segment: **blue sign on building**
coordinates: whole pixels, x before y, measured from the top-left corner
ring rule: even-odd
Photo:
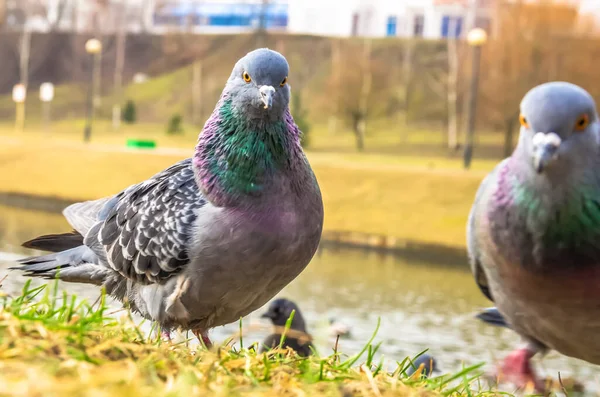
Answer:
[[[397,17],[395,16],[389,16],[387,22],[386,31],[386,35],[389,36],[396,36],[397,34]]]
[[[167,4],[160,7],[154,14],[154,21],[155,25],[186,26],[239,27],[256,27],[260,24],[261,16],[264,15],[265,28],[282,28],[288,26],[288,5],[284,3],[273,3],[269,4],[253,3],[214,3],[206,2],[198,4]]]
[[[448,38],[449,37],[458,38],[461,34],[463,22],[463,18],[459,16],[444,16],[442,19],[441,33],[442,37]],[[452,23],[453,26],[451,26],[451,21]]]

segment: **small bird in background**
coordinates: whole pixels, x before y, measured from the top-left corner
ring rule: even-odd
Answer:
[[[478,316],[489,323],[508,326],[523,337],[526,344],[506,357],[499,370],[499,381],[506,380],[522,388],[532,384],[540,392],[546,391],[545,383],[538,379],[531,365],[531,358],[538,353],[544,354],[550,349],[600,366],[600,231],[600,125],[594,100],[584,88],[565,82],[552,82],[535,87],[526,94],[521,103],[519,142],[513,154],[498,165],[483,181],[476,195],[467,226],[467,241],[471,268],[481,292],[497,306]]]
[[[319,245],[323,223],[323,205],[319,186],[300,144],[301,134],[289,111],[290,91],[288,83],[289,66],[283,55],[268,49],[258,49],[247,54],[236,63],[214,110],[199,136],[193,157],[180,162],[146,180],[110,197],[74,204],[64,210],[64,216],[75,230],[70,233],[40,237],[24,244],[27,248],[42,249],[55,253],[21,260],[21,267],[28,275],[103,286],[111,297],[129,304],[132,310],[159,324],[167,339],[175,328],[190,330],[209,347],[208,329],[231,323],[261,307],[301,273],[310,261]]]
[[[351,331],[350,326],[344,323],[339,321],[333,317],[329,317],[329,332],[331,336],[343,338],[347,338],[351,337]]]
[[[297,352],[299,356],[305,357],[313,354],[314,348],[311,335],[307,332],[304,318],[299,308],[293,301],[284,298],[280,298],[275,300],[270,304],[268,309],[261,317],[270,319],[275,328],[273,333],[264,340],[258,352],[262,352],[279,346],[281,340],[281,336],[285,329],[286,323],[294,310],[294,315],[289,329],[285,334],[285,339],[282,348],[290,348]]]
[[[435,372],[439,372],[436,361],[434,357],[428,354],[422,354],[414,360],[413,359],[412,363],[406,371],[406,375],[410,377],[416,374],[415,376],[420,376],[429,377]]]

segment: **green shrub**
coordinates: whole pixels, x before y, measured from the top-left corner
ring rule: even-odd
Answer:
[[[183,133],[183,129],[182,124],[183,120],[181,115],[179,114],[174,114],[169,120],[167,128],[167,134],[179,134]]]
[[[137,119],[136,108],[135,104],[132,100],[128,100],[125,105],[122,115],[122,120],[126,123],[131,124],[135,123]]]
[[[310,143],[309,135],[310,129],[310,125],[308,121],[306,109],[302,106],[301,94],[298,92],[293,92],[292,95],[291,105],[291,109],[292,115],[297,125],[302,133],[301,138],[301,143],[303,147],[308,147]]]

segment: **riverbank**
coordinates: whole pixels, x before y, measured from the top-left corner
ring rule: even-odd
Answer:
[[[338,351],[327,357],[302,358],[289,351],[280,350],[265,354],[256,353],[254,344],[239,337],[228,344],[208,350],[185,343],[161,343],[145,335],[133,322],[128,312],[109,313],[104,298],[92,305],[73,296],[62,295],[51,285],[33,288],[26,284],[21,295],[12,297],[0,294],[0,396],[179,396],[210,395],[267,396],[274,395],[297,396],[416,396],[469,395],[477,385],[478,365],[467,368],[456,374],[424,379],[406,374],[411,364],[409,358],[397,363],[388,363],[376,357],[377,346],[368,341],[361,353],[349,358]]]
[[[477,187],[493,163],[485,162],[472,171],[461,170],[459,161],[442,158],[396,157],[370,154],[309,152],[308,156],[321,186],[326,211],[325,231],[338,234],[353,233],[365,236],[364,241],[383,240],[402,246],[407,241],[465,249],[465,224]],[[152,151],[134,150],[113,144],[95,143],[86,145],[68,139],[45,139],[39,134],[26,136],[0,135],[0,193],[5,197],[51,197],[62,206],[68,202],[92,199],[112,194],[157,172],[190,155],[190,149],[172,148],[159,148]]]

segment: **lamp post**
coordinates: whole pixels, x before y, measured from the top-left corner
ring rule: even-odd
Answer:
[[[40,85],[40,99],[43,104],[43,119],[44,129],[47,134],[50,129],[51,103],[54,97],[54,84],[47,82]]]
[[[25,108],[26,92],[26,88],[24,84],[18,84],[13,87],[12,98],[16,105],[15,126],[15,130],[18,132],[23,132],[25,119]]]
[[[90,83],[88,95],[87,112],[86,123],[84,133],[84,141],[87,142],[90,140],[96,104],[96,98],[99,82],[99,76],[100,56],[102,49],[102,43],[97,39],[93,38],[86,42],[85,47],[86,52],[92,56],[93,65],[90,69]]]
[[[467,41],[472,50],[472,66],[469,97],[468,104],[468,115],[466,139],[464,154],[464,165],[465,169],[468,169],[472,160],[475,122],[476,107],[480,67],[481,49],[487,40],[487,33],[482,28],[474,28],[467,34]]]

